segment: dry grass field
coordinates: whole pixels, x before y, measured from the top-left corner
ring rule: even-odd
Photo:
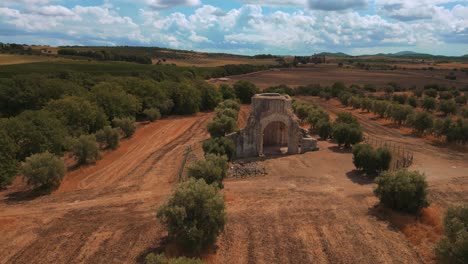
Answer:
[[[3,65],[23,64],[27,63],[42,62],[53,61],[64,60],[66,59],[60,58],[56,58],[43,56],[31,55],[26,55],[0,54],[0,66]]]
[[[250,74],[231,77],[231,83],[241,80],[247,80],[252,82],[261,88],[265,88],[282,84],[294,86],[313,84],[330,85],[338,81],[341,81],[348,85],[355,84],[359,85],[372,84],[382,88],[390,82],[394,82],[405,87],[410,87],[414,85],[421,87],[425,85],[434,83],[441,84],[451,87],[451,86],[460,87],[468,85],[468,75],[460,71],[455,72],[457,80],[453,81],[445,79],[445,76],[451,72],[448,70],[436,70],[432,71],[414,70],[395,70],[391,71],[375,70],[369,70],[338,68],[336,64],[329,64],[325,65],[320,65],[297,68],[274,70],[259,72]]]

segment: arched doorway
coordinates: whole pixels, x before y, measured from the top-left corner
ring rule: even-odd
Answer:
[[[263,137],[262,142],[263,146],[262,151],[263,149],[263,155],[279,155],[288,153],[288,137],[289,139],[288,130],[286,124],[280,121],[273,121],[268,124],[263,131]]]

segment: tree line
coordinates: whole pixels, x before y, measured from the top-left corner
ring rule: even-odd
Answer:
[[[81,50],[67,48],[67,49],[58,49],[58,55],[63,55],[74,56],[85,57],[94,59],[102,61],[119,61],[134,62],[142,64],[152,64],[152,60],[151,57],[142,55],[126,54],[118,53],[114,51],[102,50]]]

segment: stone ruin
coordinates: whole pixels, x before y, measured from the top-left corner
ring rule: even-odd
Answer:
[[[236,146],[236,158],[240,158],[257,157],[272,154],[297,154],[315,150],[317,149],[317,141],[308,135],[308,131],[300,127],[299,120],[294,114],[292,106],[292,99],[288,96],[275,93],[265,93],[252,96],[251,112],[245,128],[236,133],[228,135],[234,142]]]

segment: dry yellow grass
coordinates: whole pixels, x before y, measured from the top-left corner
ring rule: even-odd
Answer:
[[[42,56],[28,55],[24,55],[4,54],[0,54],[0,65],[6,65],[21,64],[37,62],[52,61],[60,60],[60,59]]]

